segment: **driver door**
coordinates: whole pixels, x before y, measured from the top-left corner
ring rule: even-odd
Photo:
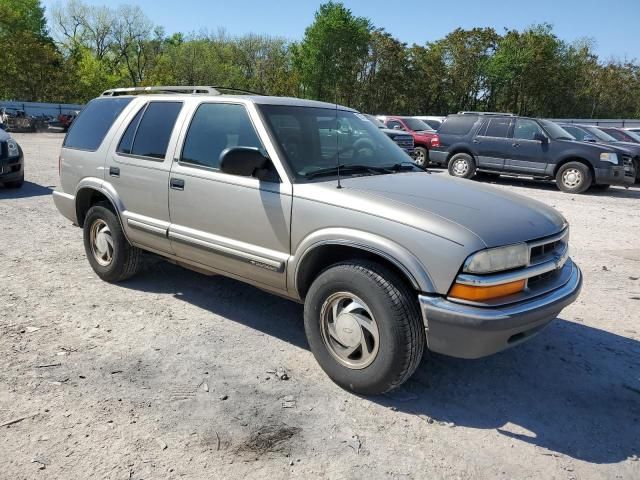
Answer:
[[[168,237],[177,256],[231,276],[238,277],[272,290],[286,290],[285,266],[290,254],[291,185],[286,178],[274,171],[272,182],[223,173],[220,169],[221,154],[225,149],[237,146],[257,147],[273,159],[276,155],[274,149],[265,147],[269,142],[264,131],[259,135],[254,125],[259,124],[257,112],[240,103],[207,102],[197,105],[171,170],[169,182],[169,208],[171,221]]]

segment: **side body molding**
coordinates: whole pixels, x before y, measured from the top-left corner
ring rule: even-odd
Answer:
[[[299,269],[304,267],[305,258],[317,248],[328,245],[342,245],[359,249],[379,255],[397,266],[409,279],[416,290],[426,293],[435,292],[434,285],[425,266],[410,252],[400,245],[386,238],[367,232],[345,228],[328,228],[315,231],[306,237],[297,247],[288,264],[288,276],[287,283],[291,288],[291,295],[299,296],[298,287]]]

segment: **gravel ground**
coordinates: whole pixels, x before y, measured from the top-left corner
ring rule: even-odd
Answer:
[[[81,230],[70,225],[54,208],[50,193],[57,183],[57,157],[62,138],[61,134],[15,134],[26,154],[27,174],[23,190],[0,190],[0,423],[23,419],[0,429],[0,477],[54,479],[89,478],[139,479],[164,478],[308,478],[355,479],[470,478],[639,479],[640,465],[640,190],[613,188],[605,193],[574,196],[560,193],[550,184],[501,179],[496,186],[538,199],[560,210],[571,221],[573,258],[583,269],[585,280],[582,296],[542,333],[528,343],[483,360],[467,361],[426,354],[415,376],[399,391],[377,398],[361,398],[339,389],[325,376],[306,347],[301,306],[224,277],[206,277],[160,261],[151,261],[141,276],[120,285],[105,284],[95,276],[84,256]]]

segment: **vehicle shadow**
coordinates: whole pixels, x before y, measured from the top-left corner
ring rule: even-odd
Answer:
[[[515,186],[540,190],[559,191],[554,182],[546,180],[535,180],[526,178],[502,176],[498,178],[487,179],[483,178],[474,179],[474,181],[490,184],[510,186]],[[593,189],[587,190],[583,195],[620,198],[635,198],[640,199],[640,183],[627,189],[623,187],[613,186],[605,191],[600,191]]]
[[[13,199],[35,197],[40,196],[51,195],[53,190],[53,186],[44,186],[27,181],[25,181],[22,187],[17,189],[11,189],[1,186],[0,187],[0,200],[11,198]]]
[[[640,379],[637,374],[640,363],[640,342],[581,324],[558,319],[534,339],[515,348],[481,360],[461,360],[427,353],[416,373],[401,389],[382,396],[364,399],[422,418],[436,429],[456,426],[495,431],[515,441],[522,441],[549,451],[540,454],[564,455],[592,463],[617,463],[640,453]],[[145,273],[121,285],[127,288],[156,293],[172,294],[175,298],[287,342],[297,347],[308,349],[304,332],[302,306],[234,280],[219,276],[206,277],[159,260],[148,267]]]

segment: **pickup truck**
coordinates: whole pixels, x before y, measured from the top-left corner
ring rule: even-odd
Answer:
[[[429,149],[438,145],[438,137],[433,129],[423,121],[412,117],[387,116],[385,119],[385,124],[388,128],[409,133],[413,136],[415,148],[414,159],[417,165],[426,166],[429,164]]]
[[[69,221],[81,227],[87,259],[97,276],[108,282],[124,282],[139,272],[144,254],[154,254],[199,273],[225,275],[304,304],[304,327],[311,351],[326,374],[341,387],[360,394],[380,394],[402,385],[417,369],[425,349],[469,360],[489,355],[532,338],[578,297],[582,283],[581,271],[568,255],[569,226],[561,214],[544,204],[484,185],[429,173],[412,162],[405,153],[364,116],[349,108],[310,100],[224,93],[223,88],[197,87],[140,87],[110,90],[88,104],[69,129],[60,154],[60,187],[52,194],[56,207]],[[337,134],[346,125],[358,135]]]

